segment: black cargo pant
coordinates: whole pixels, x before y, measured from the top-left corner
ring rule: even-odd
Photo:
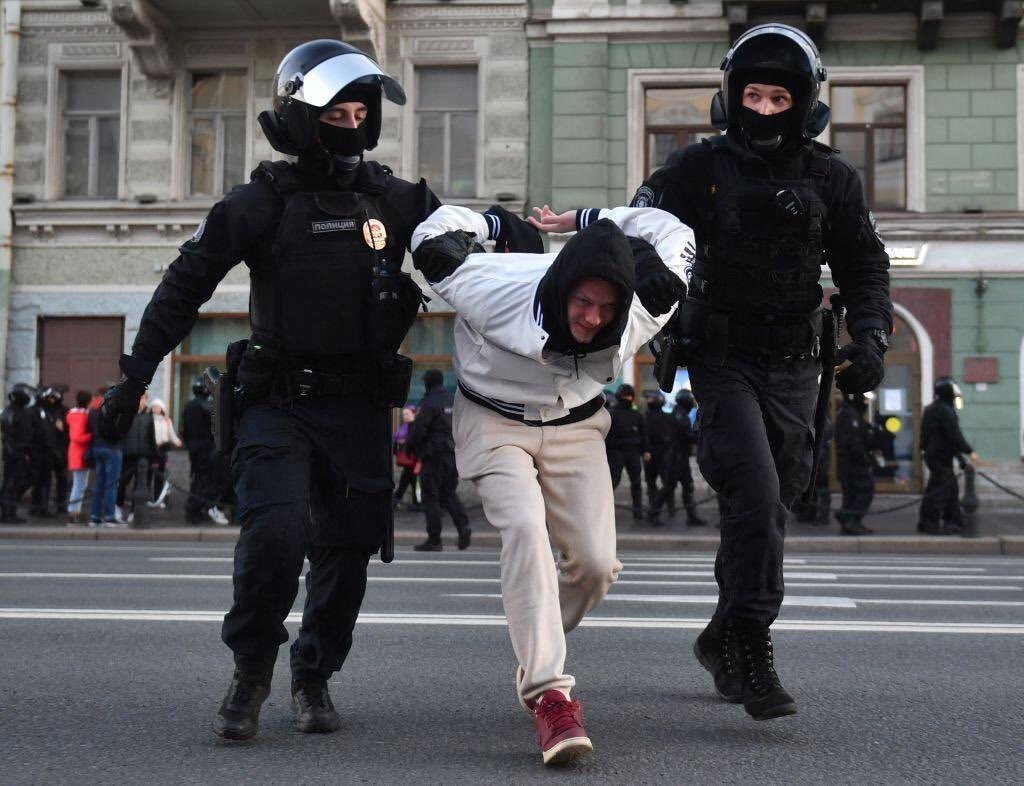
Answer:
[[[5,449],[3,459],[3,480],[0,489],[0,510],[4,519],[12,519],[16,517],[16,509],[19,501],[26,490],[26,485],[31,482],[31,462],[25,452]]]
[[[638,448],[617,448],[607,447],[606,451],[611,475],[613,489],[617,487],[621,479],[623,468],[627,472],[630,482],[632,505],[635,510],[641,510],[643,506],[642,491],[642,455]]]
[[[367,562],[379,548],[391,516],[390,418],[386,409],[366,398],[324,396],[269,402],[248,407],[240,418],[232,465],[241,529],[234,556],[234,601],[223,623],[222,638],[232,650],[237,667],[249,673],[272,672],[279,646],[289,639],[284,623],[296,597],[304,556],[309,560],[304,611],[298,636],[291,648],[291,670],[294,679],[324,680],[340,669],[350,649],[353,630],[366,588]]]
[[[673,507],[673,496],[677,483],[681,488],[683,506],[690,518],[697,518],[697,512],[694,497],[694,484],[690,467],[689,454],[678,453],[672,456],[668,464],[669,468],[663,486],[654,497],[651,504],[651,509],[658,512],[667,501],[670,511]]]
[[[660,444],[650,446],[650,461],[643,463],[644,481],[646,485],[648,504],[653,506],[656,496],[660,490],[669,484],[672,471],[672,445]],[[670,494],[668,501],[670,509],[674,507],[674,494]]]
[[[929,472],[929,476],[920,505],[918,531],[938,532],[940,520],[955,527],[962,526],[963,520],[959,497],[959,484],[952,465],[952,460],[943,461],[930,459],[926,455],[925,462]]]
[[[730,355],[720,367],[711,367],[698,357],[688,365],[694,395],[698,402],[698,466],[711,487],[726,498],[721,525],[721,542],[716,559],[715,574],[720,591],[715,617],[720,619],[725,615],[769,624],[776,618],[783,598],[783,545],[787,510],[807,486],[812,465],[813,443],[813,417],[821,363],[809,357],[767,364]]]
[[[838,517],[841,526],[845,527],[850,524],[859,523],[870,507],[875,493],[875,484],[870,467],[860,464],[842,460],[838,462],[837,471],[842,489],[842,505]]]
[[[459,478],[454,453],[446,454],[442,453],[424,458],[419,479],[421,486],[422,506],[425,514],[428,539],[432,542],[439,542],[441,538],[442,524],[442,510],[448,512],[459,534],[469,527],[468,515],[456,492]]]
[[[57,513],[63,512],[67,504],[68,490],[68,473],[66,455],[47,447],[33,449],[33,472],[34,480],[32,498],[32,508],[34,513],[46,513],[49,509],[49,502],[52,485],[55,479],[55,500]]]

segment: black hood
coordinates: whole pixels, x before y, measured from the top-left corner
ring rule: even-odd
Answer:
[[[558,254],[538,286],[536,301],[541,310],[543,327],[549,335],[545,348],[549,350],[580,355],[601,350],[618,344],[625,328],[634,291],[634,260],[627,238],[615,223],[607,219],[600,219],[574,235]],[[578,281],[590,277],[602,278],[613,284],[620,291],[616,317],[597,333],[592,341],[582,345],[572,337],[567,320],[567,303],[569,293]]]

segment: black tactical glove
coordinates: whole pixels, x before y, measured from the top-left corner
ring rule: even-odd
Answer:
[[[149,386],[142,381],[122,375],[120,382],[108,389],[100,406],[99,419],[100,436],[109,443],[118,443],[128,431],[138,411],[141,398]]]
[[[674,305],[684,298],[686,293],[686,286],[665,264],[651,244],[639,238],[629,237],[628,239],[635,261],[635,291],[645,309],[653,316],[660,316],[670,311]]]
[[[539,230],[519,217],[499,205],[492,205],[483,215],[495,218],[500,228],[495,238],[495,251],[499,253],[509,252],[518,253],[544,253],[544,246]]]
[[[852,342],[842,347],[836,355],[834,364],[838,367],[848,360],[850,365],[836,374],[836,384],[840,391],[847,394],[864,393],[875,389],[884,380],[884,355],[887,345],[882,337],[876,337],[876,332],[885,334],[881,331],[868,330],[859,332]]]
[[[484,250],[475,240],[475,236],[462,230],[454,230],[423,241],[413,253],[414,267],[423,273],[428,282],[435,283],[452,274],[464,261],[469,254]]]

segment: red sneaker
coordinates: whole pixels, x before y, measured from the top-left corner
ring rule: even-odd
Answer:
[[[538,743],[541,748],[545,766],[567,764],[593,750],[593,746],[582,725],[582,713],[579,701],[569,701],[559,690],[548,690],[539,697],[534,708],[534,718]]]

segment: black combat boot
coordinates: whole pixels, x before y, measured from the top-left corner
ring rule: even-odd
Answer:
[[[470,546],[471,542],[472,530],[466,525],[458,534],[458,550],[465,550]]]
[[[755,622],[733,620],[736,643],[736,650],[739,660],[739,667],[743,682],[742,699],[746,712],[758,721],[796,714],[797,710],[794,700],[782,686],[773,664],[773,644],[768,626]]]
[[[716,690],[723,700],[732,703],[740,703],[743,699],[743,688],[737,661],[734,632],[728,623],[712,619],[695,641],[693,651],[698,661],[713,677]]]
[[[689,527],[702,527],[707,526],[707,522],[698,515],[696,506],[691,506],[686,508],[687,515],[686,526]]]
[[[436,541],[428,538],[427,540],[420,544],[414,545],[414,551],[421,552],[439,552],[443,551],[443,546],[440,540]]]
[[[336,731],[340,728],[341,720],[335,709],[329,694],[326,681],[308,680],[292,680],[292,703],[296,728],[302,733],[328,733]]]
[[[236,669],[227,693],[218,710],[213,723],[214,732],[221,737],[232,740],[249,740],[258,733],[258,722],[261,706],[269,694],[271,679],[270,674],[248,674]]]

